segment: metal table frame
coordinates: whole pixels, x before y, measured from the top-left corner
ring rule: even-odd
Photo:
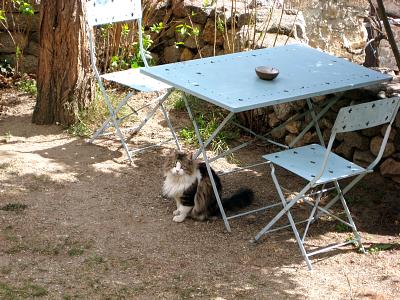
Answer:
[[[221,203],[221,199],[211,174],[210,163],[249,145],[251,141],[242,144],[229,150],[224,153],[210,158],[206,151],[207,147],[227,123],[231,120],[235,113],[303,99],[307,99],[308,111],[311,115],[312,120],[289,146],[276,142],[265,136],[261,136],[239,124],[235,124],[258,138],[270,143],[286,148],[290,148],[298,142],[310,128],[315,127],[321,144],[325,145],[318,121],[340,97],[340,92],[370,85],[390,80],[390,76],[368,69],[301,44],[278,47],[231,54],[163,65],[141,69],[142,73],[168,84],[175,88],[226,109],[229,113],[210,137],[204,142],[201,137],[198,126],[186,96],[184,94],[184,101],[190,118],[193,124],[200,147],[194,157],[198,157],[202,153],[222,217],[227,231],[232,231],[228,220],[282,204],[274,204],[247,212],[227,217]],[[274,81],[267,81],[259,79],[254,70],[259,65],[269,65],[277,68],[281,71],[279,75]],[[311,97],[330,94],[336,94],[317,115],[313,109]],[[284,126],[295,119],[304,116],[304,114],[293,117],[279,127]]]

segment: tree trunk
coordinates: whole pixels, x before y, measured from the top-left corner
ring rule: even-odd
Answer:
[[[76,123],[79,111],[86,108],[94,95],[94,85],[90,61],[88,43],[85,27],[84,15],[81,0],[42,0],[40,16],[40,46],[37,76],[38,97],[31,122],[38,124],[50,124],[59,123],[66,126]]]

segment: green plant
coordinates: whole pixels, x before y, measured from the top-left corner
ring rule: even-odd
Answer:
[[[79,256],[83,254],[84,253],[84,249],[83,249],[79,247],[74,247],[68,250],[68,255],[71,256]]]
[[[368,253],[375,254],[379,252],[384,251],[391,250],[399,247],[400,245],[399,243],[379,243],[377,244],[371,245],[367,250]]]
[[[93,132],[97,128],[109,117],[110,113],[108,108],[99,90],[97,90],[96,96],[95,100],[91,102],[88,108],[79,112],[77,117],[78,121],[67,129],[67,132],[75,136],[85,137],[89,137]],[[121,122],[122,126],[125,122],[131,122],[136,121],[136,117],[132,113],[129,107],[123,106],[117,114],[117,117],[121,119],[121,118],[125,119]],[[120,93],[117,92],[109,94],[109,98],[114,108],[116,107],[121,99]]]
[[[165,27],[163,22],[158,22],[160,23],[156,23],[151,26],[150,27],[151,32],[160,33]]]
[[[32,96],[37,96],[37,84],[35,79],[28,78],[24,78],[18,82],[17,85],[18,90],[29,94]]]
[[[20,13],[26,15],[30,15],[30,16],[34,15],[34,11],[33,7],[29,2],[18,0],[12,0],[12,1],[17,7]]]
[[[1,207],[0,206],[0,210],[9,211],[20,212],[24,211],[27,207],[27,205],[26,204],[16,203],[9,203],[5,205]]]
[[[28,283],[23,286],[19,288],[3,282],[0,282],[0,298],[3,299],[22,299],[20,298],[31,299],[37,297],[42,297],[47,295],[48,293],[46,289],[38,285],[32,283]]]
[[[203,106],[197,98],[190,97],[191,106],[196,116],[196,123],[197,123],[200,135],[203,141],[207,140],[216,130],[224,117],[224,114],[215,107],[212,108]],[[236,128],[228,126],[219,132],[210,144],[211,149],[218,154],[223,152],[229,149],[228,144],[229,142],[238,138],[239,136],[239,132]],[[192,127],[188,128],[183,128],[180,132],[180,136],[190,145],[198,147],[198,140],[194,129]],[[181,108],[185,106],[183,100],[176,100],[174,106]]]
[[[105,263],[105,259],[103,257],[96,253],[93,254],[93,255],[85,259],[85,263],[90,266],[98,265],[101,264]]]
[[[340,233],[344,232],[348,232],[350,229],[350,227],[345,224],[341,223],[337,223],[335,226],[335,230]]]

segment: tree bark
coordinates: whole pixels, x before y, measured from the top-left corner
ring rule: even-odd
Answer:
[[[59,123],[66,126],[71,125],[77,121],[78,112],[86,108],[94,96],[94,84],[90,62],[89,49],[81,0],[42,0],[40,14],[40,46],[37,76],[38,97],[31,122],[38,124],[50,124]]]

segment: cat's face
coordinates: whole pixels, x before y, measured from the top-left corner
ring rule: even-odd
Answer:
[[[192,158],[192,153],[189,153],[181,151],[174,150],[168,157],[166,162],[164,166],[164,169],[165,175],[170,174],[177,176],[189,175],[193,174],[195,167],[195,163],[193,159]]]

